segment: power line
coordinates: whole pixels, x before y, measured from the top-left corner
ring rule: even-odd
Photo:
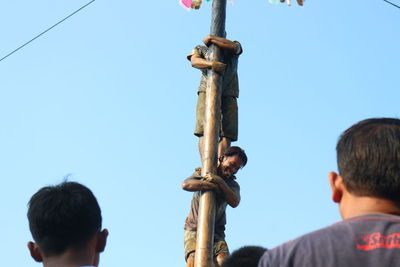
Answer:
[[[386,0],[382,0],[398,8],[400,8],[400,6],[397,5],[389,1]]]
[[[24,47],[38,38],[52,29],[63,22],[71,17],[80,11],[94,2],[96,0],[93,0],[88,3],[84,5],[66,17],[58,22],[41,33],[27,42],[17,48],[0,59],[0,62],[13,54]]]

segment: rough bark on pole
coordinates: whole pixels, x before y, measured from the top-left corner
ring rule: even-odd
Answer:
[[[217,166],[218,144],[219,138],[221,109],[222,77],[219,73],[215,72],[210,69],[208,72],[208,77],[206,93],[204,131],[203,143],[202,176],[211,172],[216,173]],[[209,267],[213,266],[213,242],[215,214],[215,196],[213,191],[206,191],[200,196],[199,213],[197,227],[197,237],[194,267]],[[212,11],[211,34],[221,37],[225,37],[226,0],[213,0]],[[222,52],[220,48],[211,44],[207,57],[208,60],[215,61],[221,61]]]

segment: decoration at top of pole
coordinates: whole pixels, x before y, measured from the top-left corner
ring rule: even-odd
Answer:
[[[202,0],[179,0],[180,5],[184,8],[188,10],[193,9],[200,9],[202,2]],[[233,0],[228,0],[230,6],[233,6]],[[210,0],[205,0],[208,2],[210,2]]]
[[[291,0],[270,0],[268,1],[272,4],[284,3],[286,2],[288,6],[291,6]],[[304,4],[304,0],[297,0],[298,5],[303,6]]]
[[[194,9],[196,10],[200,9],[200,8],[202,4],[202,0],[179,0],[179,4],[185,9],[189,11],[190,9]],[[284,3],[286,2],[288,6],[291,6],[292,0],[267,0],[272,4]],[[306,0],[296,0],[298,4],[298,5],[303,6],[305,1]],[[233,0],[228,0],[230,6],[233,6]],[[210,2],[210,0],[205,0],[208,2]]]

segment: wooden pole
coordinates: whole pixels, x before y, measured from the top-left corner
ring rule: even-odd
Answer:
[[[201,175],[203,176],[209,173],[216,173],[217,167],[217,161],[221,111],[222,76],[218,73],[210,69],[208,72],[208,77],[206,93],[204,131],[202,168]],[[197,226],[197,237],[194,267],[209,267],[213,266],[213,244],[215,213],[215,196],[213,191],[205,191],[200,197],[198,221]],[[226,0],[214,0],[212,6],[211,34],[221,37],[225,37]],[[213,61],[221,61],[222,53],[221,49],[215,45],[211,45],[207,55],[207,59]]]

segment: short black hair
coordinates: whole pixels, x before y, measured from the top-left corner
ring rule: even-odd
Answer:
[[[222,267],[257,267],[259,261],[262,256],[267,250],[266,248],[259,246],[244,246],[235,251],[223,262]]]
[[[224,157],[226,156],[227,157],[238,155],[238,156],[242,161],[241,169],[242,168],[247,164],[247,162],[248,158],[244,150],[241,148],[237,146],[230,146],[225,150],[223,154],[220,158],[221,163],[222,162]]]
[[[339,173],[343,178],[346,188],[355,195],[381,198],[390,200],[400,204],[400,120],[392,118],[373,118],[365,120],[359,122],[348,129],[342,134],[337,144],[337,158]]]
[[[35,241],[43,251],[45,255],[58,255],[70,248],[78,248],[83,245],[92,238],[95,234],[101,230],[102,219],[99,205],[93,193],[85,186],[76,182],[64,182],[55,186],[47,186],[42,188],[32,196],[28,204],[28,209],[27,218],[28,216],[30,230]]]

